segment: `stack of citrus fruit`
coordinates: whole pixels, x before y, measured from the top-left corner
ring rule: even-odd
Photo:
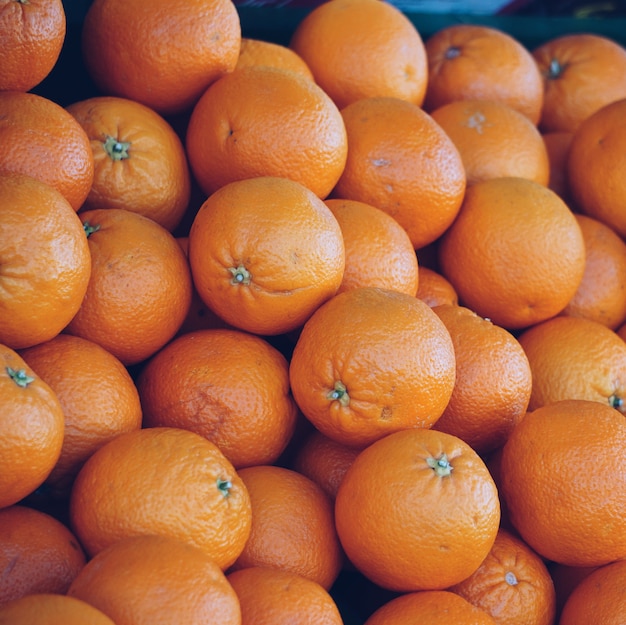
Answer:
[[[419,621],[493,625],[624,624],[626,566],[626,320],[626,47],[601,35],[567,35],[530,49],[502,30],[480,24],[447,26],[426,38],[404,12],[382,0],[327,0],[302,16],[286,44],[247,37],[233,0],[93,0],[82,24],[81,61],[94,89],[68,103],[46,91],[46,78],[60,66],[68,23],[60,0],[0,1],[0,594],[0,624],[77,623],[128,625],[218,622],[223,625],[300,623],[398,625]]]

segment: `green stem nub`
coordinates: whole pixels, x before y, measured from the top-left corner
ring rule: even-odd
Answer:
[[[93,225],[93,226],[87,221],[86,220],[83,224],[83,229],[88,239],[91,234],[92,234],[100,229],[100,225]]]
[[[231,275],[231,284],[236,285],[242,284],[246,285],[250,284],[251,278],[251,273],[242,265],[235,267],[227,268]]]
[[[346,386],[340,381],[336,381],[332,390],[327,394],[327,398],[332,401],[339,401],[340,404],[345,407],[349,405],[350,399]]]
[[[129,158],[129,149],[132,143],[128,142],[123,142],[111,136],[107,136],[103,144],[104,149],[109,157],[114,161],[124,160]]]
[[[561,77],[564,71],[564,67],[558,60],[553,58],[551,60],[546,73],[546,77],[549,79],[556,79]]]
[[[226,479],[218,478],[216,484],[217,482],[217,488],[221,491],[222,495],[226,498],[230,495],[230,492],[232,488],[232,482]]]
[[[434,471],[437,476],[442,477],[449,476],[453,468],[448,459],[447,454],[443,453],[437,458],[431,457],[427,458],[426,462],[430,468]]]
[[[618,410],[623,412],[625,407],[624,406],[624,400],[616,394],[612,394],[608,399],[609,405],[614,408]]]
[[[21,388],[25,388],[31,383],[35,380],[35,378],[27,374],[25,370],[23,369],[16,370],[8,366],[7,365],[6,371],[10,378]]]

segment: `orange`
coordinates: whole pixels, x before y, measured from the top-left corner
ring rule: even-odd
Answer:
[[[147,428],[118,435],[94,453],[81,468],[72,490],[69,511],[71,524],[87,553],[92,556],[121,539],[136,535],[156,534],[180,539],[202,549],[224,570],[239,556],[250,531],[250,500],[245,486],[230,463],[216,446],[198,434],[177,428]]]
[[[67,24],[66,16],[62,0],[41,0],[36,2],[21,0],[3,0],[0,4],[0,48],[3,52],[2,66],[0,68],[0,91],[16,90],[26,92],[40,84],[50,73],[58,61],[65,39]]]
[[[432,308],[449,331],[455,348],[456,378],[452,395],[441,417],[434,423],[433,428],[460,437],[482,456],[502,446],[513,429],[526,412],[531,394],[532,381],[531,368],[526,355],[518,340],[508,331],[462,306],[442,305]]]
[[[288,366],[285,356],[263,338],[237,330],[221,329],[209,329],[185,334],[169,343],[149,360],[138,376],[137,383],[143,409],[143,427],[166,426],[188,429],[205,437],[216,445],[236,468],[259,464],[272,464],[280,457],[295,431],[297,407],[290,392]]]
[[[326,203],[339,223],[343,236],[346,258],[346,264],[339,292],[363,286],[381,287],[400,291],[415,296],[418,288],[418,260],[408,234],[397,221],[385,212],[371,205],[352,200],[328,199]]]
[[[60,334],[51,340],[21,351],[20,354],[25,361],[54,391],[62,406],[65,424],[63,443],[59,459],[45,483],[56,496],[68,497],[75,476],[82,465],[93,452],[118,434],[140,428],[142,424],[142,410],[138,391],[128,371],[118,359],[99,345],[86,339],[65,334]]]
[[[312,72],[302,57],[289,47],[275,42],[246,37],[242,37],[241,41],[240,52],[235,69],[239,69],[250,66],[263,65],[274,67],[297,72],[310,79],[314,80]]]
[[[78,311],[66,328],[68,333],[88,339],[102,346],[126,365],[136,364],[148,358],[173,338],[188,313],[192,295],[192,279],[188,261],[183,251],[172,234],[153,220],[128,210],[111,208],[90,210],[80,213],[91,256],[91,273],[86,295]]]
[[[231,183],[209,196],[196,215],[189,233],[189,258],[195,286],[201,299],[220,317],[233,326],[252,333],[266,335],[282,334],[300,327],[320,305],[336,293],[342,281],[345,265],[345,252],[341,228],[329,208],[308,188],[287,178],[258,177]]]
[[[499,101],[465,100],[455,100],[433,110],[430,115],[439,124],[452,140],[459,151],[465,167],[468,184],[498,177],[516,176],[529,179],[544,185],[548,185],[550,174],[550,166],[547,149],[539,131],[529,118],[509,105]]]
[[[93,183],[84,204],[83,209],[104,208],[121,208],[137,212],[152,219],[170,231],[174,230],[182,220],[190,200],[191,190],[190,173],[183,144],[173,127],[162,117],[150,108],[138,102],[124,98],[100,96],[84,99],[69,105],[67,109],[79,123],[89,138],[94,157],[95,174]]]
[[[419,264],[418,271],[418,288],[416,296],[432,307],[445,304],[450,305],[458,305],[458,296],[452,284],[439,272],[431,268]]]
[[[25,596],[0,607],[0,625],[117,625],[107,616],[86,602],[60,594],[47,594],[43,593]]]
[[[0,91],[0,143],[5,147],[0,154],[0,171],[26,174],[56,188],[76,211],[82,206],[90,190],[94,177],[94,159],[87,134],[71,114],[51,99],[36,94],[16,91]]]
[[[558,314],[573,297],[582,279],[585,265],[585,246],[580,228],[572,212],[555,192],[526,178],[495,178],[468,187],[459,216],[443,236],[439,248],[439,258],[443,275],[452,283],[462,304],[506,329],[513,330],[529,326]]]
[[[0,172],[0,342],[14,349],[28,347],[53,338],[63,330],[80,308],[88,287],[91,267],[91,258],[80,220],[66,199],[52,187],[26,175]]]
[[[543,102],[543,86],[542,77],[530,51],[511,35],[497,28],[479,24],[452,24],[437,31],[426,40],[425,45],[428,62],[428,83],[424,107],[428,112],[455,100],[494,100],[506,104],[525,115],[536,125],[540,118]]]
[[[556,599],[555,588],[546,564],[527,544],[509,532],[501,529],[488,556],[474,573],[464,580],[449,589],[456,593],[474,605],[490,614],[498,625],[553,625],[555,621]]]
[[[142,103],[162,114],[170,114],[189,110],[210,84],[226,73],[232,71],[237,63],[241,39],[241,26],[236,8],[231,0],[163,0],[147,3],[128,3],[123,0],[96,0],[89,5],[82,27],[82,56],[90,76],[103,94],[125,97]]]
[[[574,132],[583,120],[607,104],[626,97],[626,48],[606,36],[595,33],[580,32],[582,33],[570,33],[551,38],[533,49],[532,53],[542,74],[544,87],[544,100],[540,122],[540,126],[544,132],[559,131]]]
[[[415,250],[434,241],[449,227],[459,211],[466,187],[466,174],[459,151],[441,127],[416,104],[395,97],[362,98],[341,110],[347,132],[349,149],[345,168],[332,194],[333,197],[360,201],[377,207],[394,217],[407,232]]]
[[[595,321],[577,317],[560,316],[535,325],[521,333],[518,338],[529,360],[533,378],[533,383],[529,406],[530,410],[564,399],[582,399],[598,402],[626,412],[626,344],[616,332]]]
[[[618,625],[626,620],[626,607],[623,597],[623,590],[626,579],[626,560],[621,560],[604,566],[592,572],[575,587],[564,606],[559,623],[563,625],[582,625],[588,623],[601,623],[605,625]]]
[[[423,101],[427,82],[427,68],[426,55],[422,39],[414,24],[396,7],[389,3],[375,0],[335,0],[321,3],[301,19],[291,37],[289,46],[303,58],[311,70],[316,81],[341,108],[361,98],[382,96],[397,97],[421,105]]]
[[[626,500],[626,472],[615,459],[620,458],[626,449],[626,423],[622,414],[610,407],[594,401],[575,399],[557,401],[527,413],[513,431],[502,449],[500,468],[501,478],[500,491],[506,502],[511,521],[523,540],[542,557],[555,562],[575,566],[599,566],[626,557],[626,522],[623,511]]]
[[[321,87],[311,80],[295,72],[269,66],[251,66],[225,75],[208,88],[191,112],[186,134],[186,148],[191,168],[200,187],[208,195],[230,182],[260,176],[277,176],[291,179],[302,184],[321,198],[325,198],[335,185],[344,168],[347,152],[347,139],[344,125],[339,109]]]
[[[54,467],[61,453],[64,431],[64,415],[59,399],[51,387],[40,378],[15,351],[5,345],[0,345],[0,430],[3,434],[0,438],[0,509],[15,504],[35,491],[46,479]]]
[[[230,573],[227,578],[238,596],[242,614],[242,625],[304,625],[309,623],[319,625],[343,625],[343,621],[337,605],[329,592],[316,582],[289,571],[264,567],[250,567]]]
[[[238,474],[249,492],[253,513],[250,535],[240,555],[230,572],[257,566],[275,568],[302,576],[329,590],[337,578],[343,563],[343,555],[335,527],[332,500],[315,482],[303,475],[287,468],[273,465],[258,465],[241,469]]]
[[[225,625],[241,625],[241,613],[237,596],[220,568],[208,554],[199,548],[172,537],[151,535],[130,537],[119,541],[94,556],[74,579],[68,591],[68,596],[85,601],[109,616],[118,625],[145,625],[157,623],[219,623]]]
[[[23,505],[14,505],[0,509],[0,568],[3,572],[0,582],[0,606],[26,595],[37,593],[53,593],[64,594],[77,574],[86,563],[86,556],[77,539],[67,526],[49,514]]]
[[[622,237],[626,237],[626,219],[623,208],[626,197],[626,182],[621,173],[626,165],[626,97],[602,108],[582,122],[575,133],[570,144],[567,169],[571,193],[580,211],[605,223],[615,230]]]
[[[548,154],[550,174],[548,184],[549,188],[556,192],[573,210],[577,210],[572,198],[569,184],[567,167],[569,149],[573,136],[573,132],[561,131],[553,131],[551,132],[544,132],[542,136]]]
[[[496,621],[488,614],[470,603],[461,597],[447,590],[427,590],[403,594],[388,601],[380,607],[365,621],[365,625],[411,625],[416,622],[431,623],[455,623],[455,625],[495,625]]]
[[[626,321],[626,243],[614,230],[602,222],[585,215],[577,214],[576,218],[581,228],[585,244],[586,256],[585,269],[582,280],[577,291],[561,314],[594,320],[612,329],[616,329]]]
[[[495,540],[500,519],[500,508],[496,486],[486,466],[474,450],[457,437],[431,429],[411,428],[391,434],[373,443],[362,451],[345,474],[337,493],[335,508],[336,527],[341,543],[350,562],[371,581],[384,588],[398,592],[425,590],[442,590],[465,579],[476,571],[490,551]]]
[[[330,438],[344,444],[362,447],[390,433],[404,428],[430,427],[443,412],[451,396],[455,378],[455,360],[453,343],[448,330],[428,305],[415,297],[395,291],[362,286],[337,295],[318,309],[304,326],[296,342],[290,362],[290,379],[293,395],[302,412],[315,427]]]

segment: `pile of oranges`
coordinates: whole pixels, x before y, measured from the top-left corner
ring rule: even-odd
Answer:
[[[422,622],[468,625],[622,625],[626,620],[626,420],[626,47],[596,33],[563,35],[530,50],[504,31],[481,25],[453,24],[425,39],[405,14],[384,0],[327,0],[302,17],[288,45],[246,38],[233,0],[93,0],[82,25],[82,60],[97,93],[64,106],[35,90],[58,64],[68,28],[61,0],[2,0],[0,4],[0,602],[0,625],[307,624],[405,625]]]

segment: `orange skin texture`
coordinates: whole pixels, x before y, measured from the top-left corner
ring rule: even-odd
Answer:
[[[72,490],[69,509],[71,525],[90,557],[125,537],[152,534],[177,538],[200,548],[224,570],[232,564],[239,555],[250,533],[250,499],[245,486],[230,463],[215,445],[194,432],[173,428],[145,428],[140,430],[121,434],[94,453],[83,466],[76,479]]]
[[[0,314],[0,342],[14,349],[25,348],[53,338],[63,330],[79,309],[87,290],[90,277],[91,258],[80,220],[66,199],[52,187],[24,174],[0,173],[0,289],[3,293]]]
[[[235,69],[240,69],[247,66],[266,65],[274,67],[297,72],[310,79],[314,80],[313,74],[304,59],[292,49],[284,45],[268,41],[246,37],[242,37],[239,56]]]
[[[450,333],[455,348],[456,372],[455,385],[449,402],[440,418],[434,424],[432,428],[455,435],[462,439],[480,454],[484,455],[500,447],[527,410],[531,394],[532,381],[531,368],[526,355],[518,340],[508,331],[479,316],[468,308],[448,305],[433,308]]]
[[[440,29],[425,42],[429,72],[429,78],[424,107],[429,112],[454,100],[488,100],[502,102],[526,115],[535,126],[539,121],[543,104],[543,83],[541,75],[532,55],[520,42],[502,30],[484,25],[456,24]]]
[[[418,271],[418,289],[416,297],[420,299],[432,307],[439,305],[458,305],[458,296],[452,284],[440,273],[431,268],[419,264]]]
[[[349,446],[363,447],[388,434],[407,427],[430,427],[443,412],[451,396],[455,378],[455,360],[452,340],[445,326],[429,306],[417,298],[395,291],[366,287],[340,293],[317,310],[303,328],[294,348],[290,363],[291,388],[296,402],[309,421],[326,436]]]
[[[346,127],[349,149],[345,168],[331,196],[354,200],[373,205],[394,217],[407,232],[415,249],[425,246],[437,239],[451,224],[460,209],[466,186],[466,174],[459,151],[441,127],[417,105],[397,98],[380,97],[360,99],[341,110]]]
[[[547,185],[550,173],[548,153],[541,135],[529,118],[510,106],[499,101],[457,100],[448,103],[432,111],[431,116],[446,132],[460,152],[466,171],[468,184],[497,177],[516,176],[532,180],[540,184]]]
[[[2,66],[0,70],[0,91],[14,90],[26,92],[38,85],[46,78],[58,61],[65,38],[67,25],[64,7],[61,0],[32,0],[28,2],[16,2],[12,0],[3,0],[0,4],[0,48],[3,52]]]
[[[62,194],[76,212],[82,206],[90,190],[94,177],[94,158],[87,135],[77,121],[62,107],[50,99],[36,94],[17,91],[0,92],[0,143],[11,148],[0,153],[0,171],[26,174],[52,186]]]
[[[502,449],[500,464],[500,491],[506,502],[512,524],[527,544],[545,559],[572,566],[601,566],[626,556],[626,522],[623,512],[626,501],[626,470],[613,460],[626,450],[626,426],[623,415],[613,408],[593,401],[574,399],[557,401],[527,413],[512,433]]]
[[[86,339],[65,334],[61,334],[50,340],[19,352],[21,356],[54,391],[63,409],[65,426],[63,444],[60,457],[44,483],[55,497],[68,497],[76,473],[91,454],[114,437],[123,432],[139,429],[142,425],[142,409],[138,392],[134,381],[120,360],[99,345]]]
[[[91,256],[91,275],[86,295],[78,311],[66,328],[68,333],[94,341],[109,351],[126,365],[136,364],[150,357],[174,336],[187,315],[192,295],[192,279],[188,261],[183,251],[171,233],[151,219],[127,210],[110,208],[85,211],[80,214],[83,225],[98,229],[87,236],[87,240]]]
[[[65,594],[74,578],[86,563],[86,556],[77,539],[67,526],[49,514],[26,506],[17,504],[0,509],[0,569],[3,573],[0,583],[0,606],[23,596],[38,593],[52,593]]]
[[[213,194],[203,203],[194,220],[189,233],[189,258],[195,286],[201,299],[220,317],[230,325],[255,334],[268,335],[282,334],[300,327],[320,305],[336,293],[341,283],[345,266],[345,250],[340,226],[330,210],[312,191],[298,183],[285,178],[258,177],[229,184]]]
[[[121,540],[93,557],[73,581],[67,595],[87,602],[111,617],[117,625],[146,625],[157,622],[167,623],[182,622],[190,623],[217,622],[229,625],[240,625],[241,617],[237,596],[220,568],[208,554],[196,547],[174,538],[162,536],[137,536]]]
[[[236,7],[229,0],[159,0],[148,5],[132,6],[122,0],[97,0],[89,5],[82,27],[82,56],[89,74],[102,93],[128,98],[145,104],[161,114],[188,112],[210,84],[235,68],[239,54],[241,39],[241,27]]]
[[[204,436],[218,446],[235,468],[259,464],[272,464],[277,461],[291,439],[296,425],[297,408],[289,389],[288,362],[281,352],[259,336],[236,330],[214,329],[185,334],[169,343],[150,360],[138,375],[137,384],[143,410],[144,427],[167,426],[188,429]]]
[[[462,304],[508,330],[515,330],[530,326],[558,314],[573,297],[582,279],[585,265],[585,246],[580,228],[572,212],[556,194],[544,186],[524,178],[499,178],[478,183],[468,188],[459,216],[441,239],[439,250],[439,258],[442,274],[453,284]]]
[[[427,82],[427,62],[423,41],[417,29],[402,12],[392,5],[369,0],[341,0],[316,7],[301,20],[292,35],[289,46],[306,61],[317,82],[341,108],[357,100],[368,97],[395,97],[421,105],[424,99]]]
[[[231,568],[231,572],[258,566],[275,568],[299,575],[318,584],[328,591],[336,580],[343,565],[343,555],[334,524],[333,502],[320,486],[302,474],[284,467],[272,465],[258,465],[241,469],[239,475],[249,492],[253,513],[250,535],[239,557]]]
[[[302,184],[323,199],[331,192],[342,172],[347,158],[347,139],[344,124],[339,109],[319,85],[298,73],[268,66],[252,66],[227,74],[208,88],[191,112],[186,133],[186,148],[191,168],[200,187],[208,195],[231,182],[259,176],[277,176],[291,179]]]
[[[55,393],[27,364],[18,353],[5,345],[0,345],[0,430],[3,434],[0,438],[0,509],[15,504],[32,493],[43,483],[54,467],[61,453],[64,431],[64,417],[61,404]]]
[[[78,599],[61,594],[36,593],[25,596],[0,607],[0,624],[5,625],[117,625],[106,615],[88,603]]]
[[[539,125],[543,132],[565,131],[574,132],[585,119],[607,104],[621,99],[626,98],[626,48],[607,37],[593,33],[571,33],[550,39],[535,48],[532,52],[543,78],[544,90],[544,102]]]
[[[251,567],[230,573],[227,578],[237,594],[242,612],[242,625],[274,625],[291,623],[295,625],[308,623],[322,625],[343,625],[343,621],[337,606],[329,592],[314,581],[291,572],[275,568],[257,567]]]
[[[623,239],[626,235],[626,219],[623,208],[626,197],[626,181],[621,174],[626,166],[626,126],[623,122],[626,112],[626,97],[607,105],[586,119],[575,132],[570,145],[567,167],[568,177],[572,195],[581,212],[597,219],[608,225]]]
[[[182,219],[190,200],[191,190],[190,172],[183,144],[173,127],[160,115],[141,103],[124,98],[99,96],[72,103],[66,108],[79,123],[89,137],[94,159],[94,181],[82,208],[86,210],[96,208],[122,208],[139,213],[154,220],[168,230],[173,231]],[[113,140],[124,145],[124,155],[119,161],[116,151],[109,145]]]
[[[449,589],[488,613],[499,623],[513,625],[551,625],[555,622],[556,602],[555,588],[546,564],[527,544],[506,530],[500,529],[490,553],[476,571],[465,580],[453,586]]]

